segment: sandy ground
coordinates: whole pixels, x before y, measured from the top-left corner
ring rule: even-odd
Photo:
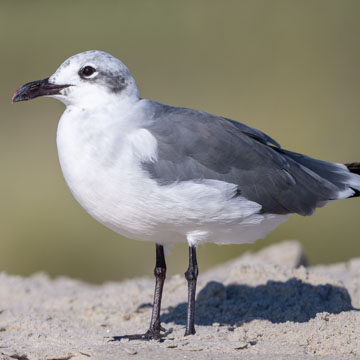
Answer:
[[[306,268],[306,258],[297,242],[291,241],[271,246],[256,254],[249,254],[200,275],[198,283],[197,310],[197,335],[183,337],[186,306],[187,287],[183,276],[175,276],[166,280],[163,301],[162,322],[164,327],[173,331],[163,342],[111,341],[112,337],[146,331],[150,317],[154,283],[152,278],[144,278],[95,286],[66,278],[50,279],[42,273],[28,278],[0,274],[0,359],[45,359],[50,360],[83,359],[220,359],[335,359],[360,358],[360,295],[360,259],[353,259],[347,263]]]

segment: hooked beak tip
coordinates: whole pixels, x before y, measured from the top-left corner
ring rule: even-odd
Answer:
[[[16,97],[19,92],[19,89],[17,89],[13,95],[11,101],[11,103],[17,102]]]

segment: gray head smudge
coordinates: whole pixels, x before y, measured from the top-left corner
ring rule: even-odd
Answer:
[[[83,79],[86,81],[93,82],[100,85],[104,86],[114,93],[118,93],[125,89],[127,87],[128,83],[126,79],[126,75],[121,73],[115,73],[115,72],[99,70],[98,74],[95,78],[87,79]]]

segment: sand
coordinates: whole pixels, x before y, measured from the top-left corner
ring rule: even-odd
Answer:
[[[150,317],[154,283],[152,278],[143,278],[97,286],[66,278],[51,279],[44,274],[39,274],[26,278],[1,273],[0,278],[0,359],[45,359],[49,360],[84,359],[207,359],[360,359],[360,296],[360,259],[353,259],[346,263],[325,266],[305,267],[307,262],[301,246],[295,241],[288,241],[267,248],[255,254],[247,254],[235,260],[200,275],[198,281],[196,336],[183,337],[186,307],[187,287],[184,277],[177,275],[166,280],[163,300],[162,323],[165,328],[172,331],[163,342],[121,341],[111,341],[113,337],[146,331]]]

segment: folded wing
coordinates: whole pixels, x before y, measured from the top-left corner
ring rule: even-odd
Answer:
[[[354,192],[351,188],[354,184],[360,188],[360,176],[350,173],[344,165],[325,162],[281,149],[278,143],[262,132],[235,121],[190,109],[160,106],[153,102],[154,112],[153,121],[147,128],[158,142],[157,160],[144,162],[143,166],[158,183],[165,186],[170,183],[184,181],[210,179],[223,181],[237,185],[238,194],[261,205],[263,213],[283,214],[296,213],[309,216],[317,207],[324,205],[327,201],[351,196]]]

